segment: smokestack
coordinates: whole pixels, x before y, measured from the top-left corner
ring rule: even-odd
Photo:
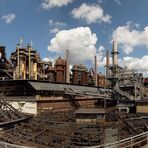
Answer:
[[[112,54],[113,65],[118,65],[118,53],[119,55],[118,51],[117,42],[115,41],[113,41]]]
[[[106,54],[106,77],[110,76],[109,75],[109,70],[108,66],[110,65],[109,52],[107,49]]]
[[[107,49],[106,54],[106,66],[109,66],[110,63],[109,58],[109,51]]]
[[[69,69],[69,50],[66,50],[66,83],[70,83]]]
[[[97,77],[98,79],[97,74],[97,56],[95,56],[95,68],[94,66],[95,74],[95,86],[97,87],[98,86],[98,82]]]

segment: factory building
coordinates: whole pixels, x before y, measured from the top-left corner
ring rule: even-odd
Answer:
[[[8,80],[6,81],[0,81],[0,94],[4,94],[5,96],[5,100],[6,100],[14,107],[20,111],[25,113],[32,114],[36,114],[42,110],[69,110],[76,109],[80,107],[93,107],[95,106],[94,102],[98,102],[97,101],[99,97],[100,100],[106,97],[106,99],[110,99],[110,95],[111,91],[107,89],[103,92],[99,90],[99,89],[95,87],[85,86],[72,85],[60,83],[49,83],[48,81],[30,80]]]
[[[32,79],[37,80],[37,79],[39,75],[38,73],[40,72],[41,73],[40,77],[42,77],[42,73],[44,72],[38,71],[40,66],[41,68],[46,63],[43,63],[40,59],[39,55],[37,54],[36,50],[34,50],[29,44],[27,47],[23,47],[18,44],[15,51],[11,53],[10,59],[12,62],[12,63],[14,66],[13,79]]]
[[[78,109],[75,113],[76,119],[76,123],[80,124],[89,123],[94,123],[105,122],[106,110],[101,108],[101,109],[80,109],[82,108]]]
[[[11,53],[10,59],[14,68],[13,75],[13,79],[20,79],[43,80],[48,80],[51,82],[60,82],[65,83],[66,77],[66,61],[60,57],[56,60],[54,67],[52,66],[52,62],[48,62],[42,61],[38,53],[29,45],[27,47],[23,47],[18,44],[15,51]]]
[[[109,57],[107,52],[107,55],[106,66],[107,78],[111,83],[112,88],[116,91],[119,96],[117,95],[118,99],[121,95],[121,99],[137,100],[139,100],[143,98],[142,92],[143,90],[143,75],[135,70],[130,69],[126,67],[122,67],[118,65],[118,49],[117,44],[114,40],[112,50],[111,55],[112,53],[112,64],[109,64]]]
[[[38,53],[29,45],[27,47],[23,47],[18,44],[14,52],[11,53],[10,59],[12,63],[13,67],[13,79],[21,79],[26,80],[24,79],[39,80],[47,80],[51,82],[68,83],[70,83],[82,85],[88,85],[88,81],[89,73],[87,68],[81,64],[82,65],[74,65],[72,69],[72,73],[71,82],[70,80],[69,61],[69,53],[70,52],[66,51],[66,59],[64,59],[60,57],[57,59],[56,60],[54,65],[52,65],[52,62],[48,62],[42,61]]]
[[[136,111],[139,113],[146,114],[147,116],[148,112],[148,100],[147,102],[148,94],[148,78],[144,78],[143,81],[144,85],[143,92],[143,99],[141,100],[136,101]]]
[[[107,87],[107,86],[106,82],[107,84],[105,76],[100,73],[100,74],[97,75],[97,86],[99,87],[103,87],[101,88],[106,87]]]
[[[143,80],[144,84],[144,93],[143,91],[144,95],[144,99],[148,98],[148,78],[144,78]]]
[[[72,69],[73,76],[72,79],[72,83],[75,84],[84,85],[88,85],[88,73],[89,75],[88,70],[84,65],[80,64],[82,65],[74,65]]]
[[[30,45],[23,47],[22,45],[18,44],[14,52],[12,52],[10,58],[11,62],[6,59],[5,52],[5,47],[0,47],[1,59],[1,71],[3,71],[0,76],[2,80],[5,79],[14,79],[18,80],[19,79],[23,80],[27,79],[34,80],[46,80],[50,82],[67,83],[71,84],[84,85],[89,85],[104,88],[112,88],[119,93],[119,95],[123,96],[126,98],[134,100],[142,98],[143,76],[136,71],[135,70],[131,70],[126,67],[122,67],[118,65],[118,47],[116,42],[114,40],[112,50],[111,55],[112,53],[112,64],[110,64],[109,57],[109,51],[106,52],[106,76],[97,73],[97,58],[95,55],[94,69],[93,73],[89,70],[82,64],[78,65],[74,65],[70,73],[69,66],[69,52],[70,51],[66,50],[66,60],[61,57],[56,59],[54,64],[54,66],[52,62],[46,62],[41,60],[40,56],[34,48]]]
[[[148,77],[143,79],[144,83],[144,86],[147,87],[148,87]]]
[[[30,45],[24,47],[18,44],[14,52],[11,54],[10,61],[6,59],[5,52],[5,47],[0,47],[0,104],[1,102],[0,115],[5,118],[3,125],[13,122],[13,129],[2,131],[0,139],[6,142],[20,144],[25,146],[50,147],[86,147],[90,146],[97,147],[108,147],[105,145],[116,147],[140,147],[147,143],[147,138],[148,132],[144,133],[148,130],[148,121],[142,117],[141,117],[139,113],[148,115],[148,78],[144,79],[142,74],[130,69],[126,67],[121,67],[118,63],[118,47],[116,42],[114,40],[111,55],[112,53],[112,65],[109,60],[109,51],[106,52],[106,77],[100,73],[98,74],[97,56],[94,57],[94,67],[91,71],[81,64],[72,66],[71,73],[69,69],[69,51],[66,49],[66,58],[58,57],[53,64],[52,62],[44,62],[40,57],[36,50]],[[17,114],[18,111],[36,116],[30,122],[21,124],[20,120],[26,120],[25,116],[14,116],[15,109]],[[128,136],[129,141],[125,140]],[[7,120],[12,117],[13,120]],[[131,136],[135,136],[132,140]],[[18,126],[15,125],[17,121]]]

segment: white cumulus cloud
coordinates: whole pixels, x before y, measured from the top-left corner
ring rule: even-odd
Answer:
[[[118,4],[120,7],[122,4],[120,0],[119,0],[114,0],[114,2]]]
[[[89,24],[99,22],[109,23],[111,22],[111,18],[112,18],[110,15],[106,14],[104,14],[104,12],[100,5],[89,5],[85,3],[83,3],[79,8],[75,8],[72,10],[72,14],[75,19],[80,19],[84,20]]]
[[[69,3],[70,3],[74,0],[43,0],[43,2],[41,4],[41,8],[47,10],[54,7],[61,7],[68,4]]]
[[[68,25],[67,24],[63,22],[55,21],[51,19],[47,22],[49,22],[49,25],[54,26],[60,27],[64,27]]]
[[[10,24],[13,20],[14,22],[14,20],[16,17],[17,16],[13,13],[12,13],[2,16],[2,19],[7,23],[5,24]]]
[[[63,22],[55,21],[54,22],[51,18],[48,22],[51,28],[50,30],[51,31],[49,32],[54,34],[60,31],[61,30],[63,30],[66,26],[67,28],[67,24]]]
[[[50,30],[50,33],[56,34],[55,33],[59,32],[59,28],[54,28]]]
[[[104,50],[105,50],[104,46],[100,45],[98,49],[97,58],[98,64],[102,61],[103,55]]]
[[[123,66],[127,66],[128,68],[138,70],[140,72],[145,73],[143,74],[148,74],[148,55],[146,55],[140,58],[130,57],[128,57],[128,56],[123,58],[123,63],[122,61]]]
[[[48,62],[52,62],[52,65],[56,64],[55,63],[55,59],[59,58],[57,57],[46,57],[42,59],[43,61]]]
[[[60,31],[56,34],[54,38],[51,39],[50,44],[48,47],[48,50],[51,52],[55,52],[59,55],[64,55],[66,50],[68,49],[70,53],[70,60],[71,64],[79,64],[83,63],[88,60],[93,61],[94,57],[94,56],[96,53],[96,47],[95,47],[97,40],[96,34],[93,34],[90,29],[89,27],[80,27],[76,28],[68,30],[64,30]]]
[[[126,23],[128,24],[124,26],[120,26],[115,30],[114,30],[112,35],[112,39],[117,41],[121,46],[125,54],[126,52],[127,56],[129,53],[133,52],[135,47],[142,45],[143,45],[148,48],[148,26],[147,26],[142,30],[143,31],[139,30],[139,26],[138,24],[134,24],[134,28],[132,24],[131,26],[131,21],[130,23]]]

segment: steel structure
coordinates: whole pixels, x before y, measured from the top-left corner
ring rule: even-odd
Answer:
[[[106,68],[107,74],[106,76],[107,78],[111,83],[112,87],[118,95],[115,95],[116,98],[119,99],[138,100],[139,100],[143,98],[143,79],[143,75],[135,70],[130,69],[125,66],[126,67],[123,67],[119,66],[118,61],[118,53],[119,55],[117,44],[114,40],[113,44],[112,55],[112,60],[113,60],[112,64],[109,64],[109,57],[107,52]]]
[[[0,81],[0,93],[4,93],[5,97],[1,96],[0,101],[0,128],[5,129],[0,132],[0,141],[6,142],[11,144],[41,148],[72,148],[89,147],[98,145],[98,147],[105,147],[109,142],[115,143],[121,141],[127,137],[133,137],[142,133],[148,131],[148,120],[136,114],[117,112],[117,107],[127,107],[129,108],[134,106],[135,100],[139,100],[143,99],[142,90],[143,92],[142,74],[138,74],[136,70],[131,70],[126,67],[122,67],[118,65],[118,52],[117,43],[114,41],[112,55],[114,64],[110,65],[109,60],[109,53],[107,53],[106,68],[107,77],[111,84],[112,89],[74,85],[70,85],[69,69],[67,68],[65,73],[65,63],[69,67],[68,54],[67,52],[67,63],[59,57],[56,63],[57,71],[56,79],[60,82],[68,82],[66,83],[49,83],[49,81],[27,80],[22,80],[22,79],[36,79],[39,77],[45,79],[45,63],[42,63],[34,50],[33,50],[28,46],[29,50],[18,48],[22,50],[17,49],[16,52],[12,53],[12,59],[15,65],[16,78],[21,80],[13,80]],[[84,104],[89,108],[103,108],[105,116],[105,117],[102,123],[98,122],[99,115],[96,115],[96,123],[92,122],[88,123],[76,123],[76,116],[74,113],[78,108],[82,108]],[[18,103],[21,106],[27,106],[25,111],[33,109],[36,116],[31,120],[25,115],[21,113],[9,104],[6,100],[14,104]],[[75,71],[75,74],[78,78],[76,84],[80,84],[84,85],[85,83],[80,82],[79,76],[81,76],[81,74]],[[81,65],[79,70],[86,70],[82,78],[87,80],[87,70]],[[48,71],[55,73],[50,62],[49,64]],[[41,66],[38,73],[36,63]],[[106,109],[110,107],[113,108],[108,113]],[[97,79],[97,74],[95,69],[95,78]],[[136,146],[143,146],[139,142]],[[66,107],[69,111],[63,111]],[[29,65],[29,67],[25,68],[24,65]],[[75,66],[75,70],[80,67]],[[65,80],[65,74],[68,76]],[[19,70],[23,68],[23,72]],[[134,138],[135,143],[138,142]],[[0,78],[3,79],[3,74]],[[18,63],[16,62],[18,57]],[[97,80],[96,81],[96,87],[97,86]],[[92,117],[91,113],[90,117]]]
[[[29,117],[24,114],[21,113],[15,109],[15,108],[5,101],[5,99],[3,95],[1,95],[0,98],[0,127],[2,128],[6,128],[13,127],[15,123],[16,124],[20,124],[22,122],[28,122],[29,118]]]

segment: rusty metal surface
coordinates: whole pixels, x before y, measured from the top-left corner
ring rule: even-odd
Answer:
[[[28,123],[23,123],[19,126],[17,126],[11,129],[2,131],[0,133],[0,141],[2,141],[25,146],[33,146],[37,148],[71,148],[75,148],[93,146],[103,144],[104,142],[105,135],[104,134],[105,129],[112,128],[117,128],[119,132],[119,134],[118,138],[121,139],[125,138],[128,136],[135,135],[139,133],[147,130],[147,125],[148,121],[146,119],[142,119],[137,116],[133,114],[129,116],[129,115],[125,114],[115,115],[115,113],[112,113],[109,118],[107,122],[102,124],[76,124],[75,119],[74,111],[69,112],[65,111],[56,112],[52,111],[44,111],[46,112],[41,112],[38,116],[33,118],[33,120]]]

